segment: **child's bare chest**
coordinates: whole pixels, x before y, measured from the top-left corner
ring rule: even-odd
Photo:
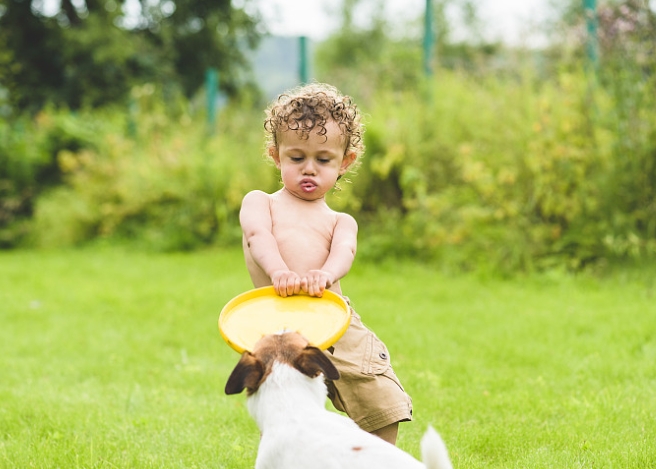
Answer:
[[[302,203],[287,202],[273,199],[271,205],[272,231],[279,244],[289,244],[290,248],[294,246],[312,249],[329,249],[335,227],[337,214],[325,205]]]

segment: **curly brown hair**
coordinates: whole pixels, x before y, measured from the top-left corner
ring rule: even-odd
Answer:
[[[316,128],[319,135],[325,136],[327,132],[325,125],[330,118],[338,124],[345,139],[345,153],[355,152],[357,162],[359,157],[364,153],[363,137],[364,127],[361,114],[349,96],[342,95],[334,86],[322,83],[313,83],[294,88],[279,96],[266,110],[266,117],[264,123],[267,148],[278,148],[278,139],[281,131],[294,131],[302,138],[307,138],[310,132]]]

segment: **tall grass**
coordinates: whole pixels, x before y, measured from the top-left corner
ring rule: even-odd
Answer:
[[[220,309],[231,297],[251,287],[239,250],[206,250],[183,254],[163,254],[97,247],[64,251],[17,251],[0,254],[0,468],[158,468],[165,467],[245,469],[253,465],[260,434],[244,408],[245,396],[224,396],[223,386],[238,357],[220,338],[216,324]],[[358,263],[342,284],[363,318],[389,346],[396,372],[413,398],[415,422],[402,424],[399,446],[417,456],[419,438],[428,424],[434,425],[444,436],[457,468],[653,468],[656,464],[656,370],[653,365],[656,358],[656,273],[651,265],[637,270],[619,270],[598,278],[551,273],[507,280],[477,276],[451,276],[413,262]]]

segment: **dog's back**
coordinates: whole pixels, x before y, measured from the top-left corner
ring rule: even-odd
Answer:
[[[377,437],[362,430],[351,419],[325,409],[326,389],[323,378],[338,379],[339,373],[322,351],[308,345],[306,340],[296,333],[287,333],[279,335],[264,337],[255,347],[253,353],[245,352],[230,377],[226,386],[226,393],[234,394],[246,389],[249,395],[247,406],[262,433],[256,464],[256,469],[367,469],[452,469],[444,444],[438,434],[430,427],[422,439],[422,455],[425,465],[418,461],[407,453]]]

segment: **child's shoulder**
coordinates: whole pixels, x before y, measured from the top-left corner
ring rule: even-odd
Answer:
[[[344,212],[340,212],[334,211],[336,224],[351,226],[357,230],[358,225],[356,219],[351,215]]]
[[[268,203],[272,195],[260,190],[252,190],[244,195],[242,200],[242,204],[261,204]]]
[[[260,190],[253,190],[249,192],[244,196],[244,199],[249,198],[267,198],[267,199],[272,195]]]

